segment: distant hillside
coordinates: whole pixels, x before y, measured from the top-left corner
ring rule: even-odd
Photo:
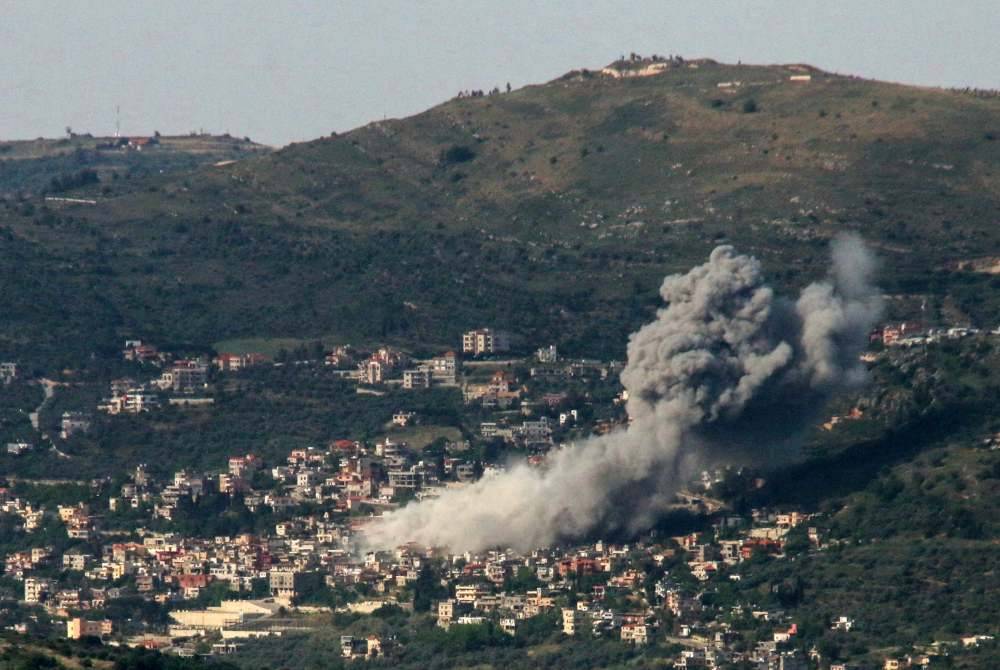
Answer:
[[[112,182],[193,169],[206,164],[239,159],[255,154],[271,151],[268,147],[254,143],[247,138],[241,139],[225,136],[202,135],[168,136],[95,137],[89,134],[72,134],[67,138],[17,141],[0,141],[0,195],[8,196],[49,194],[54,195],[86,185]]]
[[[884,262],[882,283],[892,295],[890,316],[995,327],[1000,281],[967,262],[996,254],[1000,244],[1000,98],[910,87],[825,73],[805,66],[759,66],[629,59],[604,72],[575,71],[549,83],[504,93],[456,98],[411,118],[380,122],[229,164],[154,175],[124,184],[106,176],[71,193],[96,205],[8,200],[0,209],[0,250],[17,271],[4,273],[0,295],[0,353],[42,362],[49,358],[69,364],[93,351],[116,349],[124,335],[203,344],[230,338],[324,337],[330,340],[378,340],[423,347],[453,347],[460,329],[491,324],[506,327],[533,343],[556,342],[567,352],[621,357],[626,335],[649,317],[662,276],[702,260],[713,245],[728,241],[760,256],[779,285],[798,285],[825,271],[827,239],[842,231],[858,231],[876,245]]]

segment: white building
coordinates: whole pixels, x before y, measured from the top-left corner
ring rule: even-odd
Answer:
[[[404,371],[403,376],[403,388],[408,390],[419,389],[426,389],[431,387],[431,372],[430,368],[424,367]]]
[[[487,328],[483,329],[473,330],[463,334],[463,353],[468,353],[473,355],[490,354],[509,351],[510,347],[510,342],[509,335],[504,332]]]

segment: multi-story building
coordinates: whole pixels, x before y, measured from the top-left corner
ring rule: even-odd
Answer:
[[[583,617],[582,613],[575,608],[562,608],[562,629],[564,634],[570,636],[575,636],[580,631]]]
[[[207,385],[208,377],[208,366],[201,361],[189,360],[183,360],[175,363],[169,372],[170,376],[170,388],[176,392],[189,392],[203,388]]]
[[[403,388],[409,390],[430,388],[431,384],[431,370],[425,366],[418,368],[404,371],[403,376]]]
[[[446,384],[457,384],[458,372],[460,364],[457,354],[450,350],[441,356],[431,359],[429,363],[432,377],[435,382]]]
[[[505,332],[484,328],[463,333],[463,352],[474,355],[491,354],[509,351],[510,347],[509,335]]]
[[[49,580],[31,577],[24,579],[24,599],[26,603],[36,604],[43,601],[45,597],[51,590],[52,584]]]
[[[438,602],[437,609],[437,625],[445,628],[449,627],[455,616],[455,601],[451,599]]]
[[[84,637],[99,637],[111,634],[113,629],[111,620],[91,621],[78,617],[67,620],[67,638],[71,639],[78,640]]]
[[[359,365],[360,377],[362,383],[373,385],[383,383],[384,379],[389,369],[384,363],[378,360],[367,360]]]

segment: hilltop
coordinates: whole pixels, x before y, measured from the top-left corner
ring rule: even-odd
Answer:
[[[39,138],[32,140],[0,141],[0,195],[11,197],[38,195],[54,197],[82,186],[123,182],[136,178],[194,169],[200,166],[239,159],[249,155],[269,152],[270,148],[253,142],[246,138],[241,139],[223,135],[192,134],[179,136],[164,136],[157,132],[149,136],[96,137],[91,134],[77,134],[68,129],[68,137],[56,139]]]
[[[842,231],[858,231],[878,249],[884,267],[880,281],[891,295],[890,316],[993,327],[998,301],[988,259],[1000,247],[996,222],[1000,199],[1000,98],[966,92],[911,87],[832,74],[802,65],[761,66],[637,58],[613,64],[602,71],[575,71],[544,84],[503,93],[463,95],[410,118],[381,122],[229,163],[143,177],[125,184],[104,180],[71,191],[94,205],[8,199],[0,210],[0,250],[22,270],[3,279],[0,349],[6,356],[71,363],[95,351],[115,351],[125,335],[204,346],[234,337],[385,341],[412,347],[453,346],[461,329],[487,324],[503,326],[532,342],[553,341],[569,353],[621,357],[627,334],[649,318],[663,274],[686,269],[724,241],[759,256],[778,285],[800,285],[825,272],[826,242]]]

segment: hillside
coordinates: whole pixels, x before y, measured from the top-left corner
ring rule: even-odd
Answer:
[[[132,179],[194,169],[202,165],[237,159],[270,151],[268,147],[254,143],[248,139],[198,134],[181,136],[123,137],[98,137],[71,133],[67,138],[14,141],[0,141],[0,196],[15,197],[46,195],[58,197],[62,193],[87,185],[102,184],[102,193],[113,185],[121,187]]]
[[[998,281],[968,262],[995,255],[999,247],[1000,173],[1000,98],[885,83],[829,74],[804,66],[727,65],[706,61],[620,62],[617,71],[648,69],[652,76],[630,77],[577,70],[545,84],[500,94],[460,97],[408,119],[385,121],[230,164],[144,177],[127,185],[105,180],[73,190],[74,197],[95,199],[95,206],[7,200],[0,209],[0,250],[17,271],[3,274],[1,295],[0,353],[43,367],[70,366],[92,352],[115,351],[127,334],[169,343],[207,345],[235,337],[382,341],[427,348],[454,346],[460,329],[487,324],[503,325],[530,343],[553,341],[568,353],[621,357],[627,333],[647,319],[663,274],[686,268],[723,240],[759,256],[778,285],[799,285],[825,272],[825,241],[843,230],[857,231],[877,247],[883,261],[882,284],[891,295],[890,317],[924,316],[928,321],[995,326]]]

